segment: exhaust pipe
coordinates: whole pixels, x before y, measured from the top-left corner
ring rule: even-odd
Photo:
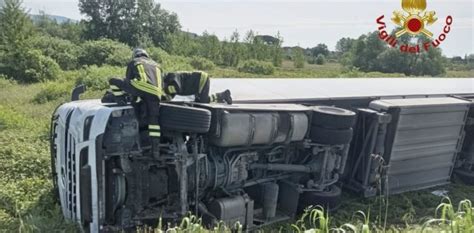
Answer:
[[[80,95],[84,93],[86,90],[86,86],[82,84],[77,86],[73,89],[71,96],[71,101],[75,101],[80,100]]]

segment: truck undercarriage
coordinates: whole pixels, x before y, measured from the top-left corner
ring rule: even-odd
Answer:
[[[320,205],[330,209],[337,209],[343,190],[352,190],[368,197],[384,191],[390,194],[425,188],[448,183],[452,172],[468,181],[472,181],[474,159],[471,96],[467,93],[454,93],[446,92],[431,96],[415,96],[369,97],[359,96],[331,99],[322,98],[306,99],[251,99],[244,97],[234,105],[186,103],[171,102],[162,104],[160,112],[160,124],[162,128],[161,155],[154,158],[145,128],[131,106],[105,105],[93,100],[72,102],[61,105],[53,115],[51,141],[53,175],[64,215],[80,223],[83,230],[93,232],[133,230],[138,226],[155,226],[160,219],[171,223],[191,212],[201,218],[208,227],[221,221],[232,227],[237,223],[249,230],[293,218],[308,206]],[[384,188],[378,189],[380,181]]]

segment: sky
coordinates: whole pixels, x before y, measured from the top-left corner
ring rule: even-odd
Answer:
[[[289,1],[261,0],[257,1],[241,0],[164,0],[158,2],[166,9],[178,14],[183,30],[200,34],[205,31],[215,34],[222,39],[228,38],[236,30],[243,36],[250,28],[259,34],[275,35],[279,33],[283,38],[285,46],[292,46],[313,47],[320,43],[328,45],[333,51],[338,40],[343,37],[357,38],[362,34],[377,30],[376,19],[384,14],[389,32],[396,26],[390,21],[393,10],[401,10],[401,0],[323,0]],[[474,54],[474,0],[427,0],[427,10],[435,11],[439,21],[426,28],[433,33],[435,38],[441,34],[445,25],[445,18],[450,15],[454,18],[450,31],[441,45],[444,54],[450,57],[468,54]],[[83,18],[78,9],[78,0],[23,0],[25,7],[32,13],[43,11],[47,13],[77,19]]]

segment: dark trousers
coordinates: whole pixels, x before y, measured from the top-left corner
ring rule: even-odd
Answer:
[[[151,137],[161,137],[161,131],[159,125],[159,105],[160,101],[159,97],[137,89],[131,85],[129,81],[117,78],[113,78],[109,80],[109,85],[115,85],[123,91],[135,97],[140,97],[144,104],[138,103],[132,103],[135,109],[136,113],[141,113],[141,106],[144,105],[146,112],[146,123],[149,127],[148,129]],[[142,119],[142,116],[136,116],[140,119]]]
[[[178,72],[174,73],[169,73],[165,76],[164,81],[165,92],[173,97],[176,95],[180,95],[184,96],[193,95],[195,96],[195,102],[202,103],[208,103],[213,102],[212,97],[209,96],[210,88],[210,80],[208,76],[203,77],[201,72]],[[203,78],[207,78],[206,79],[201,89],[201,83]],[[173,87],[172,91],[168,88]]]
[[[204,103],[208,103],[213,102],[215,101],[211,101],[211,97],[209,96],[210,88],[210,79],[207,79],[207,80],[204,86],[203,87],[202,91],[196,96],[196,102]]]

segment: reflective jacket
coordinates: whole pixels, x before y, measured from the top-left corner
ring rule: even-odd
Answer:
[[[162,89],[162,81],[161,77],[162,73],[160,68],[158,64],[151,59],[144,57],[140,57],[132,60],[127,66],[126,76],[125,80],[129,82],[135,88],[141,91],[160,97],[160,99],[163,94]]]

